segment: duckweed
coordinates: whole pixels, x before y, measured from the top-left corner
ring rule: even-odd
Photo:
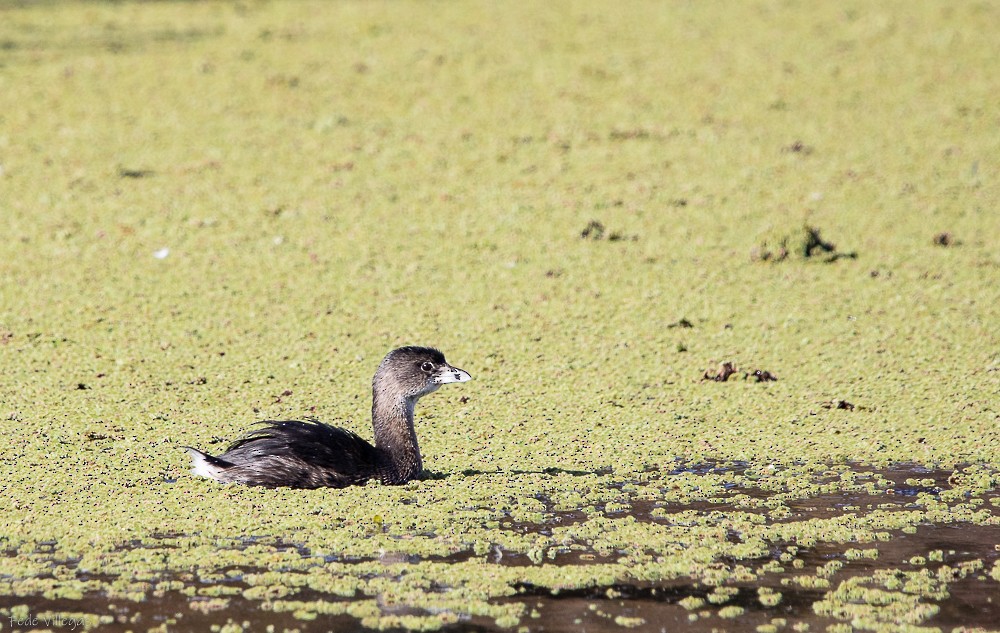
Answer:
[[[5,280],[0,286],[0,427],[6,442],[0,462],[0,617],[142,630],[527,629],[576,620],[591,629],[660,630],[663,620],[759,631],[923,631],[995,626],[1000,578],[1000,333],[997,107],[1000,9],[993,5],[829,3],[608,5],[596,2],[511,5],[285,1],[262,3],[6,3],[0,6],[0,253]],[[406,485],[306,491],[225,487],[191,476],[183,446],[219,449],[256,420],[317,417],[369,436],[369,377],[387,349],[406,343],[434,344],[476,378],[460,392],[443,390],[421,402],[417,416],[426,477]],[[748,380],[702,381],[705,368],[728,363]],[[959,614],[956,605],[974,605],[983,621]]]

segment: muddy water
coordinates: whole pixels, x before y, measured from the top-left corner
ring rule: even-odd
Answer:
[[[707,598],[712,590],[696,584],[646,585],[615,585],[610,596],[607,589],[559,593],[527,592],[539,598],[535,604],[540,616],[529,628],[533,631],[601,631],[622,630],[613,622],[616,616],[640,617],[647,622],[636,630],[672,630],[680,626],[689,631],[750,630],[782,617],[789,623],[810,623],[810,630],[821,630],[838,620],[818,616],[813,610],[813,604],[823,598],[825,591],[803,589],[791,591],[782,586],[782,580],[803,574],[788,571],[772,575],[753,585],[737,586],[739,591],[725,603],[746,609],[737,622],[710,616],[691,620],[692,612],[678,604],[688,597]],[[910,561],[916,556],[939,549],[943,554],[941,564],[981,559],[987,569],[1000,558],[1000,526],[929,525],[918,528],[915,534],[895,534],[892,540],[879,544],[879,561],[848,561],[831,579],[831,585],[852,576],[867,575],[878,569],[917,569]],[[1000,621],[1000,589],[995,582],[989,586],[982,576],[971,576],[949,584],[949,598],[940,603],[941,612],[922,624],[947,629],[959,626],[995,627]],[[826,545],[799,552],[807,569],[845,558],[848,547]],[[758,599],[758,587],[770,587],[783,594],[780,605],[765,608]]]
[[[831,491],[797,497],[780,487],[754,488],[747,479],[711,488],[710,498],[681,504],[640,498],[587,511],[554,509],[548,498],[542,523],[504,521],[501,529],[520,534],[552,535],[556,529],[583,524],[594,517],[629,517],[644,524],[677,525],[695,518],[722,523],[730,512],[758,516],[763,525],[781,525],[885,513],[921,511],[936,503],[940,512],[972,506],[990,514],[977,524],[955,516],[884,531],[878,541],[864,543],[818,538],[803,542],[770,542],[765,554],[749,559],[721,552],[714,564],[721,568],[752,567],[757,571],[752,579],[728,578],[718,587],[696,575],[655,582],[616,582],[577,589],[561,589],[519,581],[511,583],[514,595],[492,597],[491,604],[523,604],[523,614],[513,630],[487,617],[467,614],[441,628],[447,631],[676,631],[767,631],[807,625],[811,632],[866,616],[891,628],[908,616],[880,616],[878,611],[850,612],[858,596],[839,604],[837,590],[857,580],[860,590],[876,591],[875,604],[887,589],[902,599],[919,594],[914,573],[927,584],[919,604],[931,607],[918,625],[949,630],[958,626],[995,628],[1000,619],[1000,493],[996,488],[941,501],[953,487],[954,471],[936,471],[913,467],[899,467],[892,470],[863,472],[861,480],[874,482],[863,491]],[[180,580],[195,590],[150,592],[140,601],[109,598],[105,591],[87,592],[81,599],[47,598],[39,592],[0,596],[6,630],[38,630],[46,625],[36,614],[64,614],[62,628],[73,623],[72,614],[103,616],[104,622],[90,621],[90,628],[111,631],[139,631],[164,626],[169,630],[207,630],[213,626],[238,625],[246,630],[364,631],[361,621],[349,615],[306,614],[277,608],[269,599],[249,599],[243,592],[254,588],[248,577],[267,568],[214,569],[212,575],[156,573],[151,581]],[[553,550],[543,559],[494,546],[484,554],[467,550],[442,558],[389,553],[377,561],[397,575],[428,561],[458,565],[478,559],[499,569],[528,568],[543,565],[566,569],[615,563],[622,552],[594,551],[583,540]],[[299,601],[349,602],[372,595],[339,596],[300,586],[289,588],[290,596]],[[374,595],[383,614],[425,616],[430,611]],[[660,484],[680,474],[706,476],[735,471],[702,467],[664,473]],[[309,552],[295,543],[277,542],[276,548],[309,557]],[[11,606],[36,616],[34,620],[7,619]],[[738,546],[746,536],[731,529],[725,541]],[[114,582],[113,577],[90,577],[80,572],[75,579]],[[429,592],[448,592],[446,583],[431,583]],[[183,535],[162,535],[164,545],[183,539]],[[340,561],[328,556],[322,562],[369,563],[373,560]],[[829,483],[830,474],[816,474],[815,483]],[[73,561],[61,561],[62,568],[72,570]]]

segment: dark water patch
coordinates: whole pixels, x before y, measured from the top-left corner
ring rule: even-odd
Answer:
[[[818,495],[802,499],[785,501],[785,505],[791,512],[790,516],[775,522],[789,523],[811,519],[826,519],[849,514],[866,514],[876,510],[897,509],[918,509],[912,498],[906,497],[886,495],[875,495],[863,492],[843,492]]]
[[[545,493],[532,493],[531,513],[538,521],[515,520],[516,511],[499,520],[497,540],[483,547],[483,531],[456,553],[432,556],[390,551],[378,556],[314,555],[306,545],[289,538],[263,535],[220,538],[162,532],[129,541],[111,555],[134,548],[169,553],[209,542],[221,552],[240,551],[250,563],[183,570],[147,569],[120,577],[79,570],[74,560],[59,560],[59,543],[50,540],[5,550],[8,556],[24,555],[51,564],[52,573],[34,578],[98,581],[110,591],[134,591],[129,599],[85,588],[82,600],[65,599],[40,585],[24,584],[38,596],[0,596],[0,607],[23,605],[32,612],[90,613],[108,620],[101,630],[142,630],[162,625],[193,630],[248,622],[258,629],[365,630],[359,618],[275,609],[277,599],[340,605],[360,599],[375,603],[383,615],[432,619],[438,612],[419,609],[421,598],[431,605],[468,581],[450,579],[440,566],[484,565],[484,574],[509,574],[512,569],[533,567],[512,577],[551,579],[545,569],[561,568],[592,586],[570,590],[548,580],[536,585],[524,580],[506,580],[488,590],[489,605],[519,604],[525,609],[517,625],[531,631],[621,631],[624,626],[638,631],[734,629],[753,630],[778,618],[820,630],[841,620],[817,615],[815,605],[832,600],[839,588],[852,581],[881,592],[886,577],[928,573],[948,591],[946,599],[932,593],[920,600],[939,609],[922,624],[948,630],[960,626],[993,626],[1000,618],[1000,584],[989,574],[1000,558],[1000,525],[979,525],[999,513],[1000,489],[982,489],[995,480],[975,467],[951,470],[905,465],[879,470],[856,465],[829,467],[790,466],[803,473],[782,473],[781,465],[753,468],[741,463],[700,463],[647,473],[634,482],[597,482],[587,508],[560,509]],[[693,563],[689,573],[654,581],[629,581],[629,565],[677,555],[670,540],[651,547],[605,537],[618,529],[644,524],[649,534],[662,534],[657,527],[702,529],[718,552]],[[444,624],[443,631],[498,631],[506,629],[487,617],[458,612],[459,624]],[[839,526],[841,517],[857,530],[814,534],[799,544],[786,525],[801,523],[806,536],[811,525]],[[332,586],[346,578],[347,597],[313,581],[313,574],[327,575]],[[402,606],[399,597],[412,589],[412,601]],[[683,478],[683,489],[671,484],[671,477]],[[385,586],[402,594],[382,597]],[[583,571],[598,564],[611,571]],[[898,512],[910,513],[895,521],[887,518]],[[504,547],[503,542],[520,543],[515,550]],[[582,529],[563,529],[594,521]],[[772,543],[767,534],[784,535]]]
[[[166,625],[168,630],[208,631],[229,624],[253,623],[252,630],[265,630],[272,625],[276,631],[303,629],[303,622],[289,613],[276,613],[260,609],[261,603],[237,595],[220,599],[200,596],[189,597],[178,592],[167,592],[160,596],[152,596],[141,602],[112,599],[100,594],[87,595],[82,600],[48,599],[39,597],[7,598],[2,604],[12,607],[24,605],[32,616],[45,613],[87,614],[101,619],[98,631],[112,633],[143,630]],[[357,620],[347,615],[331,617],[332,630],[349,631],[359,629]],[[46,628],[42,620],[35,616],[36,626],[12,627],[12,631]]]
[[[710,631],[722,629],[752,630],[780,617],[790,624],[807,624],[820,630],[837,621],[814,614],[813,605],[825,597],[825,590],[776,588],[780,598],[776,604],[764,605],[757,587],[738,587],[720,600],[716,589],[688,581],[671,584],[636,586],[626,584],[554,591],[550,588],[527,585],[516,586],[517,595],[499,602],[521,602],[527,607],[520,624],[530,631],[566,631],[619,632],[625,627],[640,631],[676,630]],[[15,599],[10,605],[23,605],[32,613],[85,613],[106,618],[98,630],[115,632],[146,629],[163,625],[180,630],[209,630],[216,625],[251,623],[250,630],[282,630],[321,631],[370,631],[350,615],[316,615],[302,620],[292,612],[268,609],[260,602],[237,595],[217,598],[169,592],[137,603],[91,595],[82,600],[52,600],[33,597]],[[940,612],[922,624],[929,626],[992,626],[1000,612],[980,579],[969,578],[949,584],[950,599],[941,603]],[[485,617],[469,617],[467,621],[441,627],[442,631],[506,631]],[[295,594],[296,600],[344,600],[306,589]],[[419,608],[387,605],[386,612],[402,615],[427,613]],[[700,600],[696,607],[684,602],[692,598]]]
[[[946,631],[965,626],[995,627],[1000,619],[1000,591],[997,591],[995,582],[991,585],[980,576],[968,576],[952,582],[948,585],[949,598],[939,604],[941,610],[924,624],[931,627],[939,627]]]
[[[835,621],[814,615],[811,607],[825,592],[812,590],[783,591],[777,604],[764,604],[756,589],[748,587],[719,592],[716,588],[682,581],[671,584],[643,585],[618,584],[609,586],[553,591],[528,585],[518,587],[519,599],[530,598],[526,601],[539,616],[526,622],[531,631],[570,631],[621,632],[624,627],[640,631],[676,630],[681,626],[686,631],[716,631],[730,629],[738,623],[737,629],[750,631],[777,618],[823,626]]]
[[[555,590],[526,583],[514,585],[519,595],[545,597],[555,600],[582,599],[590,601],[597,600],[627,600],[660,602],[675,604],[689,597],[708,599],[719,592],[713,587],[691,582],[687,578],[671,582],[627,584],[623,583],[591,587]],[[767,608],[760,602],[757,592],[747,587],[736,587],[731,594],[715,604],[737,605],[750,610],[759,610]],[[786,592],[785,607],[792,609],[811,606],[814,601],[822,596],[823,592],[819,591],[802,590]]]
[[[614,471],[611,467],[599,468],[590,470],[574,469],[568,469],[556,467],[548,467],[537,470],[525,470],[521,469],[507,470],[496,470],[486,471],[475,469],[466,469],[460,472],[464,476],[497,476],[507,478],[512,476],[533,475],[567,475],[576,477],[603,476],[611,475]],[[421,479],[430,480],[441,480],[446,479],[453,474],[447,472],[427,471],[425,470]]]
[[[728,474],[732,473],[741,474],[745,473],[750,467],[749,463],[744,461],[709,461],[693,463],[687,462],[683,460],[676,460],[674,467],[665,472],[669,475],[692,474],[700,475],[715,474]]]
[[[1000,525],[977,525],[965,523],[949,524],[928,524],[917,526],[913,531],[895,530],[889,532],[890,539],[866,543],[820,543],[814,546],[797,548],[796,557],[805,563],[803,573],[834,560],[844,561],[843,571],[869,572],[879,569],[935,569],[947,564],[952,565],[971,560],[982,560],[987,568],[1000,558]],[[845,554],[852,549],[877,550],[878,555],[876,559],[863,558],[851,560]]]

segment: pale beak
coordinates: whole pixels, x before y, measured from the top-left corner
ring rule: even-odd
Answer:
[[[438,384],[457,383],[470,381],[472,378],[470,374],[461,369],[449,365],[439,368],[434,377],[434,382]]]

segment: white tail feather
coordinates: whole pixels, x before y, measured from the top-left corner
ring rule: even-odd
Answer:
[[[220,475],[223,469],[211,463],[208,456],[197,449],[187,448],[187,450],[192,459],[192,467],[191,472],[196,475],[211,479],[218,481],[220,480]]]

